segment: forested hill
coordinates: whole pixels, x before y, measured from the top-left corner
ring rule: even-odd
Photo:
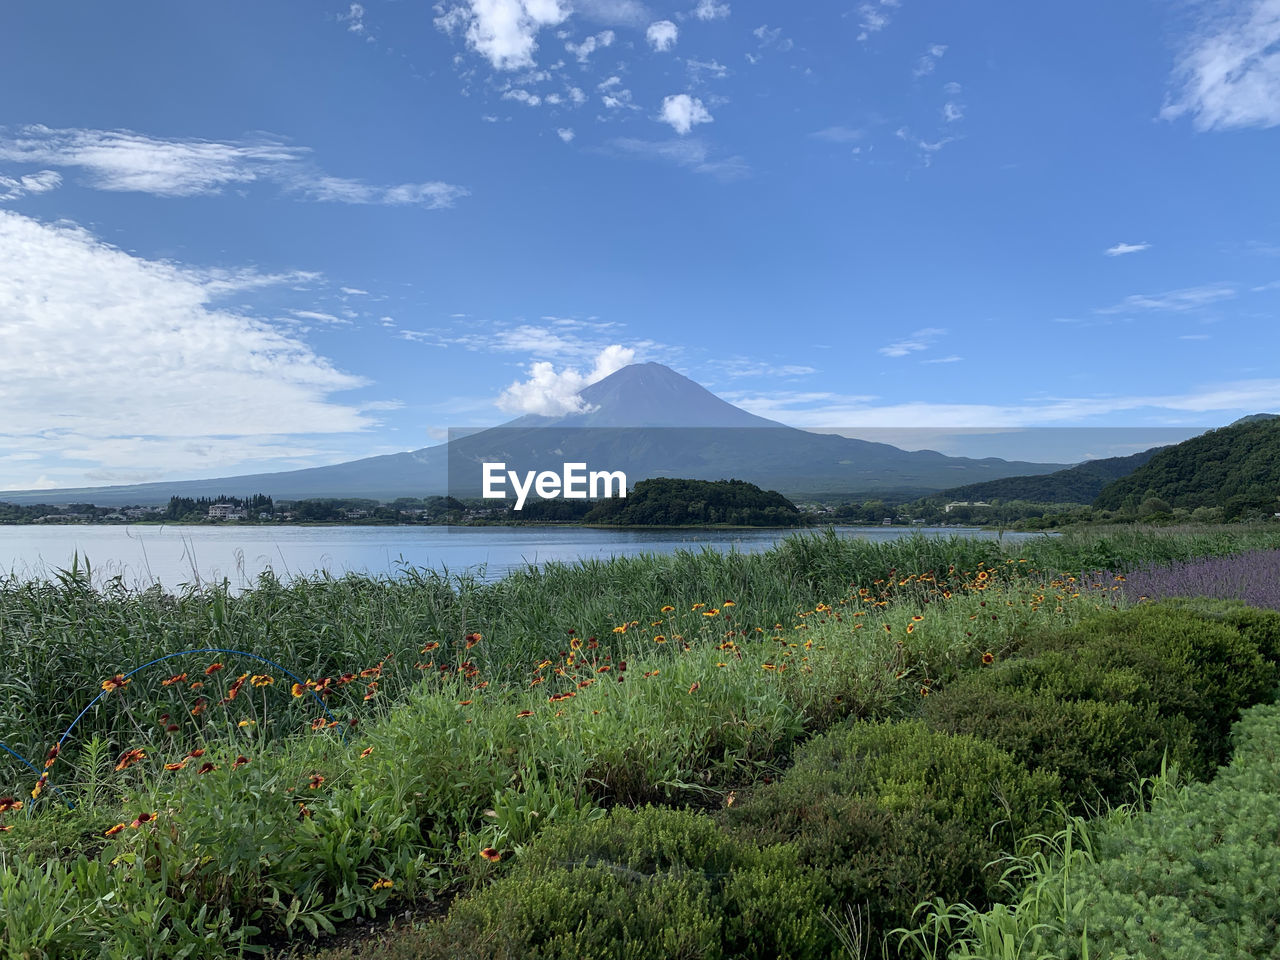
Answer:
[[[1170,508],[1218,507],[1226,520],[1262,513],[1268,516],[1280,510],[1280,417],[1256,415],[1160,450],[1140,469],[1104,487],[1094,502],[1094,507],[1113,510],[1155,499]]]
[[[656,478],[638,482],[626,498],[603,501],[586,516],[585,522],[615,525],[646,525],[669,526],[720,524],[747,526],[788,526],[801,524],[803,520],[797,507],[778,492],[764,490],[753,484],[737,480],[708,481],[688,479]]]
[[[1113,481],[1132,473],[1145,464],[1162,448],[1153,448],[1127,456],[1087,461],[1069,468],[1045,475],[1012,477],[961,486],[930,496],[930,500],[945,499],[949,501],[990,501],[997,498],[1004,502],[1019,500],[1041,503],[1092,503],[1106,486]]]

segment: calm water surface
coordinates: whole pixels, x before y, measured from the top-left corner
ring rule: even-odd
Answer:
[[[620,531],[578,528],[324,526],[320,527],[240,526],[230,525],[0,525],[0,571],[27,578],[46,577],[87,557],[97,584],[119,575],[128,586],[143,587],[158,583],[169,590],[227,579],[234,589],[249,586],[267,569],[283,579],[325,572],[337,576],[347,572],[393,574],[404,565],[457,572],[468,570],[493,579],[527,564],[703,548],[752,552],[769,548],[790,533],[784,530],[684,530]],[[995,538],[997,533],[974,528],[834,527],[839,536],[881,541],[919,531],[929,534]],[[1005,540],[1019,540],[1036,534],[1004,533]]]

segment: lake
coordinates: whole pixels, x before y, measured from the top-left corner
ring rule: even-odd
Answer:
[[[305,526],[243,526],[217,525],[0,525],[0,570],[24,578],[43,578],[71,566],[75,555],[90,562],[95,584],[119,575],[128,586],[143,587],[158,583],[168,590],[226,580],[237,590],[253,585],[259,574],[269,569],[282,579],[325,572],[335,575],[351,572],[392,575],[403,565],[460,572],[467,569],[492,579],[528,564],[704,548],[749,552],[767,549],[792,532],[787,530],[613,530],[573,527]],[[974,528],[878,527],[834,527],[839,536],[885,541],[916,533],[996,538],[997,532]],[[1005,539],[1016,541],[1039,534],[1004,533]]]

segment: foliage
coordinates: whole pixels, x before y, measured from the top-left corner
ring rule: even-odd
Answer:
[[[602,500],[586,517],[586,522],[616,525],[664,525],[669,526],[719,524],[751,526],[792,526],[802,522],[798,507],[775,490],[766,491],[753,484],[737,480],[708,481],[688,479],[655,478],[638,482],[625,499]]]
[[[1152,449],[1127,456],[1092,460],[1049,474],[1021,477],[1012,477],[961,486],[930,495],[929,500],[963,501],[1020,500],[1042,503],[1067,503],[1088,504],[1093,502],[1108,483],[1131,473],[1148,462],[1159,448]]]
[[[1027,960],[1046,956],[1082,960],[1090,957],[1241,960],[1275,955],[1280,945],[1280,889],[1274,882],[1280,863],[1275,831],[1280,818],[1280,705],[1253,706],[1235,727],[1236,749],[1231,763],[1211,782],[1177,787],[1171,777],[1158,778],[1148,807],[1125,808],[1095,827],[1076,822],[1047,850],[1015,863],[1008,878],[1013,905],[984,912],[936,901],[923,926],[905,937],[926,957],[939,958],[938,943],[953,940],[949,955],[957,960]]]
[[[838,901],[864,907],[869,928],[880,933],[908,920],[918,901],[936,896],[988,903],[999,875],[984,868],[1024,833],[1045,823],[1046,810],[1058,797],[1057,777],[1047,772],[1030,773],[1000,748],[968,736],[936,733],[919,721],[888,724],[858,723],[834,729],[799,748],[795,764],[779,782],[757,788],[719,815],[735,835],[793,845],[803,862],[829,880]]]
[[[821,877],[802,868],[791,848],[764,849],[722,833],[708,816],[690,812],[648,807],[636,810],[615,808],[609,817],[583,825],[548,829],[508,874],[475,897],[457,902],[446,919],[420,934],[421,946],[414,956],[448,958],[636,958],[826,958],[834,948],[834,935],[820,914],[829,896]]]
[[[1228,521],[1249,514],[1272,515],[1280,506],[1276,492],[1280,485],[1280,419],[1268,418],[1212,430],[1178,444],[1161,449],[1145,464],[1132,473],[1109,484],[1099,493],[1093,505],[1098,508],[1116,510],[1155,496],[1180,508],[1219,507]]]

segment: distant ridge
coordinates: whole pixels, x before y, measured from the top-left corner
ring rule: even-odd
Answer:
[[[943,491],[935,496],[955,501],[987,501],[998,498],[1002,501],[1021,500],[1039,503],[1069,503],[1090,504],[1108,484],[1135,471],[1146,463],[1162,448],[1158,447],[1127,456],[1086,461],[1071,468],[1037,476],[1012,477],[962,486]]]
[[[501,425],[454,438],[447,444],[320,467],[207,479],[86,488],[0,492],[0,499],[19,504],[89,502],[104,506],[163,504],[172,496],[209,497],[263,493],[280,500],[359,497],[382,500],[433,494],[478,495],[482,462],[554,466],[566,461],[583,461],[595,468],[624,471],[631,483],[654,476],[706,480],[739,479],[795,497],[858,494],[877,491],[912,497],[969,482],[1053,472],[1066,465],[944,456],[936,451],[905,451],[889,445],[796,429],[743,411],[664,365],[646,362],[625,367],[580,391],[584,412],[553,417],[526,415]]]

